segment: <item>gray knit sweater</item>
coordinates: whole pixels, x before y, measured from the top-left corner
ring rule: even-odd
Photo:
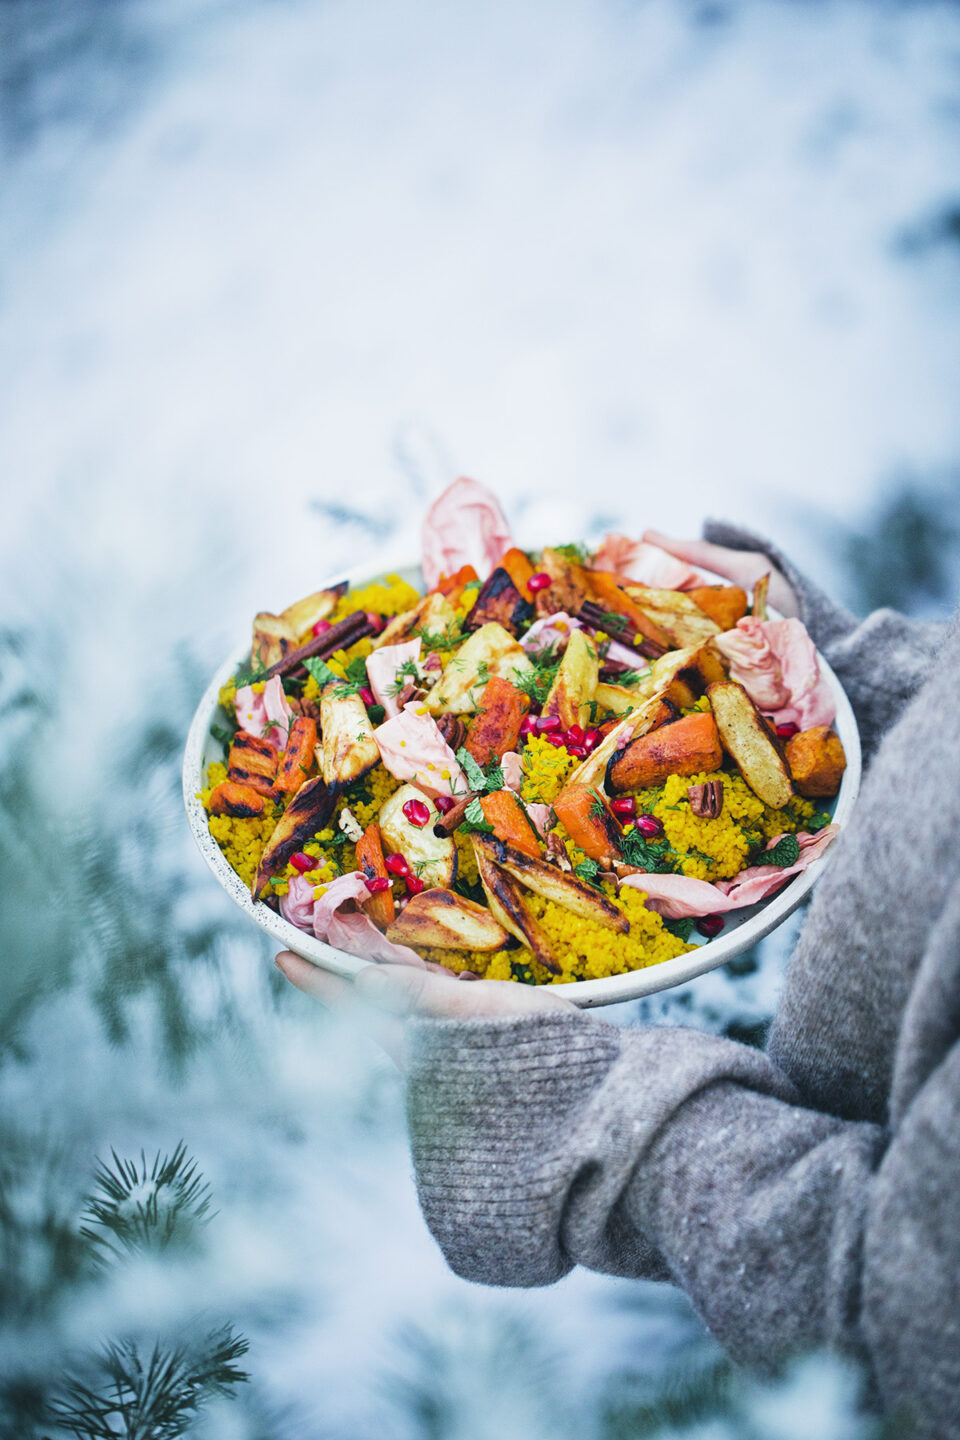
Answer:
[[[861,623],[833,605],[768,544],[733,527],[710,525],[708,539],[766,552],[794,583],[806,625],[838,674],[856,710],[869,763],[860,800],[816,890],[790,969],[766,1053],[686,1028],[622,1029],[581,1011],[475,1022],[419,1021],[409,1033],[409,1119],[420,1200],[428,1223],[454,1271],[478,1282],[517,1286],[549,1284],[578,1264],[617,1275],[667,1279],[683,1287],[714,1334],[737,1360],[764,1369],[798,1349],[827,1345],[855,1355],[867,1365],[883,1405],[909,1416],[923,1438],[960,1435],[960,674],[960,626],[923,625],[882,610]]]

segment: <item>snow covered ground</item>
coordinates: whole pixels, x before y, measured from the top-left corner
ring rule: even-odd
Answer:
[[[48,1332],[52,1360],[81,1336],[154,1319],[161,1328],[195,1302],[232,1318],[252,1339],[253,1394],[218,1415],[223,1436],[605,1436],[596,1399],[626,1362],[658,1368],[705,1344],[678,1298],[578,1273],[549,1292],[513,1295],[468,1288],[446,1271],[415,1210],[397,1080],[353,1035],[270,986],[266,949],[240,929],[191,848],[176,797],[177,743],[206,676],[258,607],[277,607],[405,536],[428,497],[459,472],[492,484],[523,531],[655,526],[687,533],[718,512],[773,533],[829,584],[840,579],[823,530],[856,520],[895,473],[940,474],[958,460],[956,258],[945,238],[960,182],[955,86],[960,18],[951,5],[565,1],[466,5],[138,0],[122,7],[52,0],[3,7],[0,60],[7,85],[0,211],[4,558],[0,591],[8,631],[21,638],[0,669],[0,700],[15,693],[19,663],[39,700],[2,710],[4,842],[20,859],[4,878],[6,1039],[17,1040],[0,1075],[2,1111],[38,1154],[53,1144],[77,1177],[113,1145],[123,1154],[186,1142],[213,1185],[219,1213],[202,1270],[138,1272],[103,1295],[68,1291]],[[789,940],[774,936],[754,974],[710,976],[644,1011],[645,1018],[749,1029],[770,1014]],[[22,855],[23,830],[51,835],[56,881]],[[37,741],[55,724],[57,766]]]

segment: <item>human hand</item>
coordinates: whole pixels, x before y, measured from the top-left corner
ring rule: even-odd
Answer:
[[[404,1023],[417,1017],[455,1020],[501,1018],[559,1009],[572,1011],[575,1007],[553,990],[502,981],[458,982],[452,975],[435,973],[418,967],[392,964],[371,964],[363,968],[352,982],[317,967],[289,950],[276,956],[275,965],[292,984],[328,1008],[349,1015],[367,1035],[374,1039],[402,1069]]]
[[[682,561],[710,571],[749,591],[764,574],[770,573],[769,601],[784,617],[797,617],[799,609],[795,593],[783,574],[760,552],[735,550],[701,540],[678,540],[665,536],[654,530],[646,530],[642,537],[645,542],[656,545]]]

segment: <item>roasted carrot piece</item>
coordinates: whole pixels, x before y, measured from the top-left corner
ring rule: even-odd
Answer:
[[[294,794],[309,776],[317,742],[317,724],[311,717],[297,717],[290,728],[287,744],[281,758],[274,786],[275,790],[284,794]]]
[[[358,867],[368,879],[389,878],[384,856],[380,828],[378,822],[372,822],[365,830],[355,848]],[[384,930],[393,923],[395,916],[395,905],[393,895],[388,888],[362,902],[365,912],[379,929]]]
[[[209,803],[209,811],[215,815],[239,818],[249,818],[261,816],[266,804],[265,797],[250,786],[227,780],[220,783],[211,793]]]
[[[481,696],[478,713],[472,724],[466,744],[467,751],[485,768],[494,760],[498,760],[509,750],[515,749],[519,739],[520,726],[529,708],[528,697],[509,681],[499,676],[492,676],[486,683]]]
[[[554,807],[557,818],[567,831],[574,843],[592,859],[597,861],[612,860],[619,856],[622,837],[621,826],[603,796],[596,790],[582,784],[573,784],[566,787],[555,800]]]
[[[461,598],[466,584],[480,580],[473,565],[467,564],[450,576],[442,575],[435,590],[447,597],[454,606],[458,603]]]
[[[618,582],[618,577],[609,572],[592,570],[586,572],[597,601],[608,611],[626,617],[641,635],[661,646],[666,652],[675,648],[666,634],[647,614],[637,602],[627,595]],[[609,632],[615,636],[614,628]]]
[[[533,597],[528,584],[529,579],[535,572],[534,567],[524,552],[516,547],[512,547],[500,558],[499,565],[506,570],[517,589],[526,601],[532,601]]]
[[[269,739],[252,735],[242,730],[237,730],[228,757],[228,780],[264,794],[271,794],[278,761],[278,749]]]
[[[537,834],[513,791],[505,789],[484,795],[480,801],[485,820],[492,826],[495,837],[534,859],[541,859],[541,848]]]
[[[747,596],[745,590],[736,586],[710,586],[695,588],[687,592],[688,597],[706,614],[724,630],[732,629],[747,612]]]
[[[723,754],[716,722],[712,714],[702,712],[689,715],[633,740],[625,749],[611,756],[606,775],[606,790],[616,792],[640,789],[661,784],[672,775],[684,776],[717,769],[722,762]]]

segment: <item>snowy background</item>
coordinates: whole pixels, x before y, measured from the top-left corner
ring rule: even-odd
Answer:
[[[416,1213],[396,1075],[359,1038],[274,982],[267,946],[241,923],[194,853],[177,797],[179,754],[188,719],[210,673],[259,608],[277,608],[403,538],[432,494],[460,472],[491,484],[524,534],[542,522],[575,538],[607,525],[695,533],[707,513],[740,519],[770,534],[847,602],[947,614],[957,593],[960,166],[960,9],[949,4],[523,0],[479,6],[292,0],[3,0],[0,4],[0,440],[4,553],[0,574],[0,1042],[0,1437],[55,1433],[47,1413],[77,1374],[101,1385],[92,1351],[103,1340],[172,1344],[191,1326],[234,1325],[251,1343],[234,1397],[214,1400],[188,1431],[229,1440],[488,1440],[702,1433],[766,1437],[859,1436],[853,1378],[822,1366],[800,1367],[774,1392],[738,1385],[675,1292],[577,1273],[549,1291],[512,1294],[468,1287],[447,1272]],[[128,1245],[122,1265],[94,1266],[77,1237],[98,1159],[170,1152],[182,1138],[212,1189],[216,1218],[185,1246]],[[699,1024],[756,1043],[773,1008],[792,934],[789,925],[738,966],[610,1019]],[[104,1433],[174,1435],[183,1429],[133,1429],[128,1406]]]

